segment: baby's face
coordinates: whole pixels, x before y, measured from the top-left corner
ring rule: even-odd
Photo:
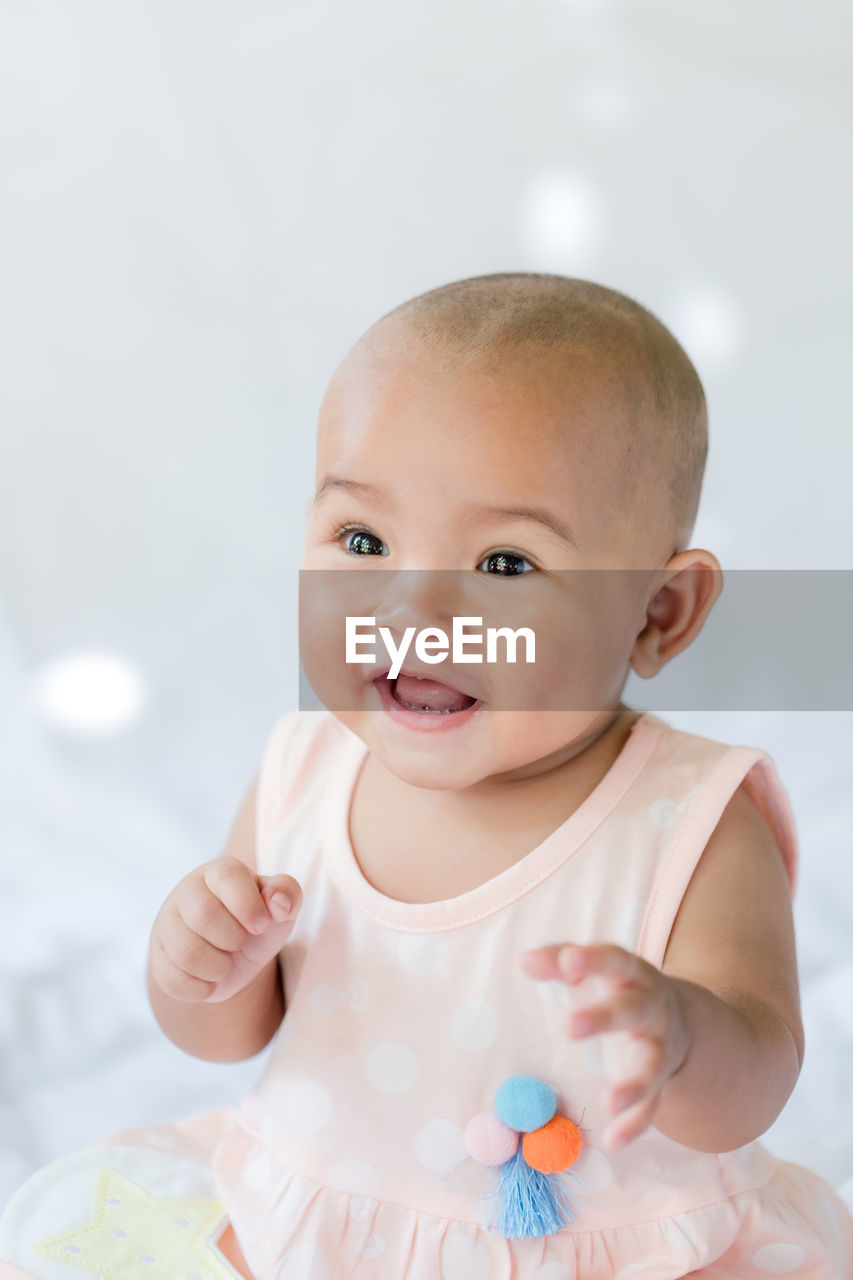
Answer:
[[[645,607],[654,573],[615,483],[622,432],[629,429],[629,408],[613,402],[590,360],[579,360],[570,373],[550,371],[545,357],[444,359],[408,349],[375,363],[364,361],[331,384],[320,410],[315,500],[310,513],[303,562],[305,570],[346,570],[345,576],[303,574],[301,653],[307,675],[323,701],[398,776],[414,785],[436,788],[470,786],[496,773],[523,776],[609,720],[619,703],[635,638],[645,625]],[[516,663],[424,664],[411,646],[402,665],[478,699],[472,711],[396,713],[392,682],[373,679],[391,660],[376,630],[375,667],[344,662],[343,615],[372,616],[400,642],[405,628],[439,627],[451,636],[453,615],[480,616],[483,625],[530,627],[536,636],[536,661],[528,665],[521,642]],[[340,625],[323,623],[323,609],[338,613]]]

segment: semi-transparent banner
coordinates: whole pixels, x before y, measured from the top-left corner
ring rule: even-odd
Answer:
[[[853,709],[853,570],[736,570],[686,569],[675,575],[641,569],[530,570],[506,576],[475,571],[348,569],[299,571],[299,709],[379,710],[384,696],[403,697],[406,703],[441,709],[447,715],[477,702],[494,710],[600,710],[621,700],[628,680],[633,702],[661,710],[722,710],[847,711]],[[707,613],[697,634],[694,628],[704,608]]]

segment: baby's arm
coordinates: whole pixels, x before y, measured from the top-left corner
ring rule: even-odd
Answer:
[[[609,1090],[608,1106],[613,1119],[603,1135],[609,1150],[639,1136],[649,1124],[683,1145],[705,1152],[728,1152],[762,1135],[778,1116],[797,1082],[804,1054],[790,890],[776,841],[750,798],[741,788],[732,798],[701,857],[679,909],[660,969],[614,943],[583,946],[551,944],[520,955],[522,967],[534,979],[561,979],[573,985],[589,974],[601,975],[612,982],[612,997],[569,1016],[567,1033],[574,1037],[628,1030],[645,1045],[644,1062]]]
[[[188,1054],[211,1061],[237,1061],[254,1056],[264,1048],[281,1024],[285,1006],[278,959],[279,950],[291,932],[301,905],[301,887],[291,876],[258,876],[255,870],[255,830],[257,778],[250,785],[232,829],[224,854],[187,875],[165,899],[152,929],[148,965],[148,992],[153,1012],[165,1034]],[[282,890],[293,904],[288,912],[280,912],[270,899]]]
[[[692,1042],[684,1062],[666,1085],[653,1123],[662,1133],[698,1150],[728,1151],[762,1135],[776,1119],[793,1091],[802,1066],[804,1047],[790,888],[774,836],[742,785],[734,794],[701,857],[678,911],[661,970],[679,985]]]

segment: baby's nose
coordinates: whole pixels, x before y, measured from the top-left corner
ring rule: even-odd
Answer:
[[[452,628],[452,617],[466,614],[464,576],[453,570],[405,569],[384,575],[385,581],[376,585],[380,588],[375,613],[377,624],[387,626],[394,632],[402,633],[408,627],[414,626],[417,632],[430,627],[440,628],[446,631]]]

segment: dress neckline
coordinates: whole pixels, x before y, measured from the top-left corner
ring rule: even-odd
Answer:
[[[345,743],[323,818],[323,827],[330,870],[339,887],[367,914],[382,924],[409,932],[432,932],[466,925],[494,913],[520,898],[564,864],[583,844],[619,802],[646,763],[665,725],[653,712],[645,711],[635,720],[617,757],[592,791],[569,817],[517,862],[472,889],[451,898],[413,904],[389,897],[368,882],[357,861],[349,832],[350,811],[359,775],[369,753],[365,742],[350,730],[346,730]]]

